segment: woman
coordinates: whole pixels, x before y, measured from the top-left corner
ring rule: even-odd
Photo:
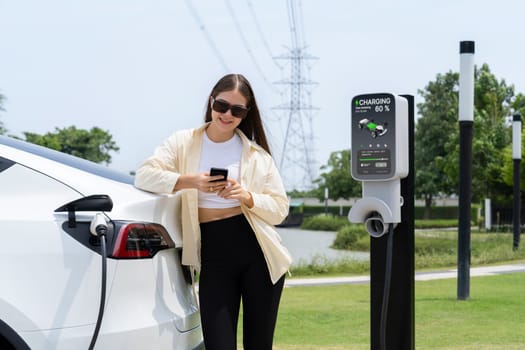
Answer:
[[[179,131],[170,136],[136,172],[135,184],[138,188],[158,193],[171,193],[182,190],[183,264],[200,271],[199,286],[199,298],[204,340],[206,349],[235,350],[238,318],[241,298],[243,307],[243,337],[244,349],[271,349],[280,298],[284,282],[284,276],[291,263],[291,257],[273,226],[283,221],[288,212],[289,204],[281,179],[271,155],[252,88],[244,75],[230,74],[219,80],[212,90],[208,99],[204,125],[195,129]],[[222,175],[210,176],[211,167],[228,169],[228,176],[225,180]]]

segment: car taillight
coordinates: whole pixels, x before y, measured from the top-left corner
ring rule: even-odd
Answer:
[[[166,230],[162,225],[150,223],[123,223],[118,232],[111,257],[124,259],[135,258],[151,258],[160,250],[176,247],[174,243]]]

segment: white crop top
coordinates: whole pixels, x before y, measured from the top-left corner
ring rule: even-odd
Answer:
[[[203,133],[199,171],[200,173],[209,172],[211,167],[222,168],[228,169],[228,177],[239,182],[240,172],[240,163],[242,151],[242,142],[239,136],[235,133],[232,138],[224,142],[214,142],[208,138],[206,132]],[[232,199],[225,199],[218,196],[216,192],[211,193],[207,192],[198,191],[198,208],[228,208],[240,206],[240,201]]]

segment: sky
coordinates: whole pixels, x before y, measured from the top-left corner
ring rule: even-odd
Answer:
[[[287,91],[284,85],[274,83],[290,77],[290,63],[274,58],[287,54],[292,46],[287,0],[0,0],[0,92],[6,99],[0,118],[10,134],[20,136],[26,131],[42,134],[71,126],[87,129],[97,126],[110,133],[121,151],[112,154],[111,167],[127,172],[135,170],[167,136],[176,130],[197,127],[202,123],[206,101],[213,85],[226,73],[240,73],[246,76],[253,86],[276,160],[280,160],[286,128],[287,114],[274,108],[287,102]],[[365,93],[384,92],[415,95],[416,104],[423,100],[417,93],[438,75],[453,71],[459,72],[459,42],[467,40],[475,41],[475,65],[487,63],[496,77],[514,85],[516,93],[525,93],[525,28],[523,24],[524,2],[511,0],[360,0],[298,0],[297,20],[304,52],[316,58],[308,61],[306,77],[317,83],[308,90],[312,105],[318,108],[312,113],[313,155],[318,167],[326,163],[331,152],[350,148],[350,104],[352,97]]]

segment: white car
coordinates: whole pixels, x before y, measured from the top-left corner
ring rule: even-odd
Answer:
[[[62,153],[4,136],[0,136],[0,349],[204,349],[198,308],[191,282],[191,274],[180,262],[182,243],[180,219],[175,213],[179,212],[179,197],[174,195],[156,195],[135,189],[132,176],[113,171],[106,167]]]

